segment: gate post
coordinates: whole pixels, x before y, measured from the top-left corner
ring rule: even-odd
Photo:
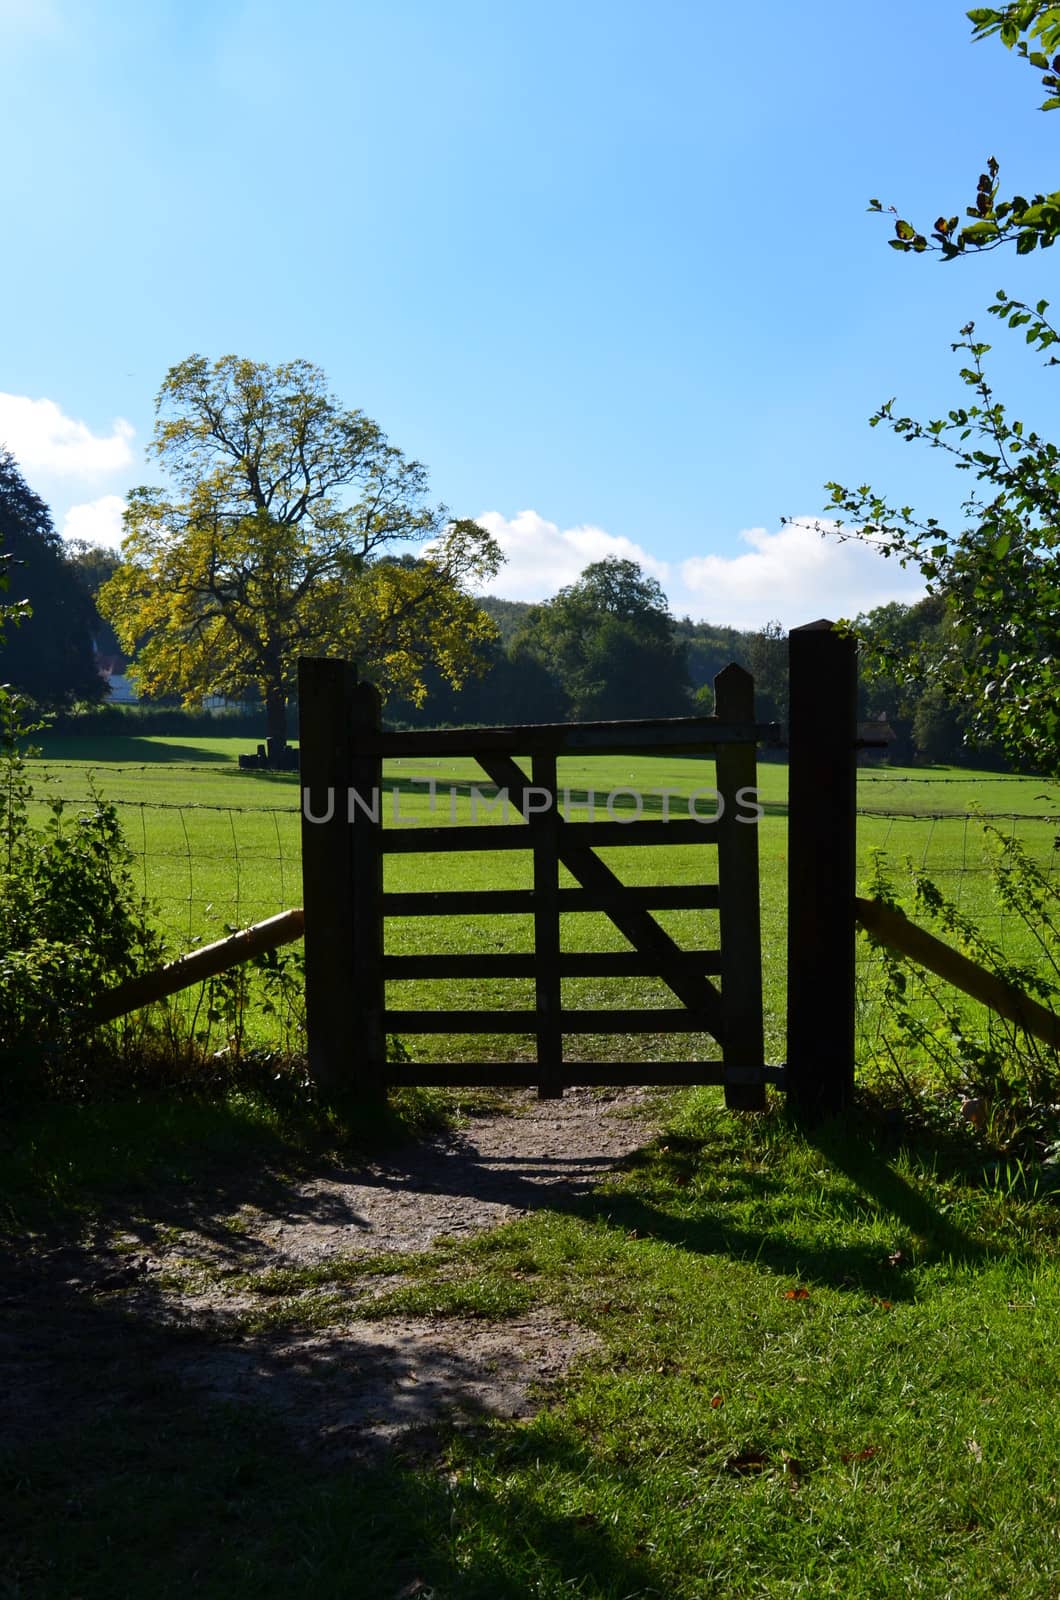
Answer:
[[[386,1101],[386,1066],[382,833],[383,821],[382,756],[364,750],[363,743],[381,732],[381,697],[373,683],[359,683],[354,685],[350,708],[351,750],[350,771],[349,832],[351,836],[353,961],[352,988],[349,1000],[359,1031],[352,1095],[360,1101]]]
[[[554,754],[536,754],[532,757],[531,784],[550,793],[552,804],[530,824],[534,830],[533,865],[536,1040],[539,1079],[538,1098],[542,1100],[563,1098],[562,992],[559,968],[560,946],[558,831],[560,824],[556,758]]]
[[[839,632],[831,622],[822,620],[792,630],[788,637],[790,666],[786,1088],[794,1115],[811,1122],[840,1112],[850,1103],[854,1085],[857,646],[853,637]]]
[[[736,811],[752,802],[744,796],[757,797],[757,757],[755,744],[722,743],[715,755],[720,814],[717,823],[722,1012],[723,1022],[722,1053],[724,1064],[746,1074],[764,1064],[764,1033],[761,966],[760,891],[757,818],[741,820]],[[746,670],[732,663],[714,678],[715,715],[725,722],[755,722],[754,681]],[[729,1109],[762,1110],[767,1103],[763,1082],[726,1081],[724,1102]]]
[[[379,1099],[384,1093],[385,1040],[382,1036],[381,856],[378,835],[381,824],[380,763],[356,754],[356,735],[367,727],[378,728],[378,695],[370,685],[358,685],[354,667],[340,660],[301,657],[298,671],[303,905],[305,921],[305,1001],[310,1075],[326,1099]],[[374,790],[378,799],[375,823],[359,809],[351,825],[352,788],[371,805]]]

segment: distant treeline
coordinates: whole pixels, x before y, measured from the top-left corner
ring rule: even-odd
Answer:
[[[556,629],[541,626],[552,607],[488,597],[480,602],[495,623],[500,637],[488,652],[485,672],[457,691],[433,677],[422,705],[391,700],[386,708],[390,725],[413,727],[532,723],[585,714],[581,685],[561,631],[556,649]],[[713,710],[712,679],[731,661],[744,666],[755,678],[758,717],[787,727],[788,715],[787,637],[778,622],[766,623],[761,630],[743,630],[685,618],[668,619],[671,650],[655,649],[652,659],[621,660],[635,654],[627,637],[611,655],[612,673],[592,709],[599,717],[668,716]],[[946,625],[944,601],[933,597],[911,606],[888,604],[858,618],[856,628],[863,641],[859,694],[859,718],[883,722],[894,735],[886,759],[899,764],[955,764],[1006,770],[1011,766],[997,748],[970,747],[965,741],[969,720],[967,710],[949,703],[930,682],[902,681],[881,666],[877,646],[911,662],[918,644],[934,640]],[[636,677],[635,694],[630,685],[630,666]]]
[[[385,703],[386,722],[397,727],[480,725],[683,715],[713,711],[713,678],[731,661],[746,667],[755,678],[758,719],[788,724],[787,638],[778,622],[749,631],[671,615],[662,588],[634,562],[609,558],[588,566],[577,581],[539,605],[488,596],[479,602],[496,627],[498,637],[482,649],[482,671],[455,690],[436,669],[426,670],[427,694],[419,704],[392,694]],[[960,764],[1007,769],[1000,752],[966,744],[969,710],[948,702],[916,661],[955,645],[944,598],[932,597],[912,606],[890,603],[856,619],[855,627],[863,643],[858,716],[884,722],[893,735],[886,758],[897,763]],[[44,694],[44,672],[52,670],[46,642],[60,636],[58,603],[52,610],[44,593],[39,614],[49,625],[41,639],[21,630],[18,644],[33,643],[29,691],[56,714],[57,732],[264,735],[263,711],[189,712],[175,698],[132,706],[85,703],[101,694],[103,683],[92,673],[92,694],[66,669],[70,686],[61,693]],[[81,545],[52,563],[85,614],[83,649],[124,664],[111,630],[96,614],[95,595],[118,561],[117,555]],[[288,732],[295,733],[297,712],[293,701],[288,708]]]

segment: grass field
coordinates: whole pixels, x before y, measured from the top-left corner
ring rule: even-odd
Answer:
[[[557,1208],[543,1202],[503,1228],[388,1264],[403,1278],[386,1303],[407,1315],[509,1322],[515,1347],[520,1314],[540,1307],[592,1332],[599,1342],[525,1422],[493,1418],[375,1463],[352,1465],[293,1447],[287,1427],[260,1404],[208,1404],[178,1381],[139,1388],[126,1370],[116,1380],[109,1351],[166,1337],[211,1356],[210,1333],[145,1328],[113,1288],[81,1293],[68,1251],[134,1232],[148,1244],[187,1211],[224,1230],[270,1185],[280,1220],[297,1201],[296,1175],[319,1169],[330,1148],[253,1099],[44,1108],[14,1128],[0,1175],[0,1231],[40,1230],[42,1269],[57,1273],[55,1316],[72,1315],[67,1357],[87,1407],[0,1451],[6,1527],[0,1592],[16,1600],[166,1600],[187,1593],[233,1600],[310,1595],[316,1600],[817,1600],[1053,1598],[1060,1592],[1057,1492],[1060,1266],[1056,1171],[986,1154],[966,1126],[945,1137],[854,1114],[842,1127],[799,1133],[774,1109],[759,1118],[725,1114],[715,1091],[692,1091],[671,1101],[661,1136],[613,1181]],[[178,942],[299,902],[297,780],[239,772],[233,757],[244,741],[50,741],[36,772],[70,800],[88,796],[90,779],[120,806],[146,887]],[[865,771],[860,782],[862,867],[874,846],[924,862],[975,913],[994,916],[970,804],[1003,817],[1042,861],[1053,861],[1054,798],[1040,781],[951,772]],[[264,1282],[238,1346],[267,1364],[289,1330],[338,1331],[335,1287],[359,1269],[340,1256],[318,1265],[279,1302]],[[770,1051],[782,1051],[786,771],[764,765],[761,855]],[[392,886],[530,882],[521,852],[392,859]],[[601,763],[560,773],[571,787],[708,788],[707,762]],[[671,882],[713,876],[710,847],[607,852],[621,874],[665,868]],[[449,925],[449,947],[525,948],[529,927],[506,918],[501,926]],[[467,764],[440,764],[426,772],[394,768],[404,814],[430,821],[427,795],[412,799],[413,777],[467,784]],[[572,918],[565,937],[598,944],[610,937],[601,919]],[[665,914],[684,942],[710,943],[710,924]],[[405,948],[422,947],[427,925],[397,924]],[[621,1002],[654,1001],[652,986],[623,984]],[[402,1004],[439,1004],[426,985],[408,986]],[[574,1003],[608,1003],[591,985],[570,986]],[[506,1043],[475,1038],[452,1046],[494,1054]],[[18,1293],[0,1294],[4,1317],[24,1317]],[[454,820],[468,820],[470,800],[460,793]]]
[[[260,1283],[265,1332],[251,1314],[239,1345],[228,1335],[151,1327],[123,1307],[121,1291],[75,1296],[60,1283],[55,1304],[78,1331],[65,1342],[79,1399],[76,1418],[53,1411],[43,1440],[7,1441],[0,1458],[6,1524],[0,1586],[14,1600],[174,1600],[190,1591],[212,1600],[546,1600],[823,1600],[1053,1599],[1060,1590],[1060,1522],[1056,1484],[1060,1230],[1055,1202],[944,1147],[906,1145],[856,1123],[803,1138],[776,1117],[741,1118],[720,1113],[711,1090],[681,1095],[663,1135],[624,1176],[559,1209],[546,1204],[494,1232],[387,1265],[404,1279],[386,1301],[407,1315],[508,1322],[517,1346],[520,1316],[538,1305],[592,1332],[599,1342],[526,1422],[492,1418],[362,1465],[293,1445],[284,1418],[253,1397],[222,1405],[178,1381],[140,1380],[109,1353],[175,1341],[173,1361],[256,1359],[262,1385],[289,1329],[342,1334],[334,1288],[359,1269],[344,1257],[290,1280],[282,1303]],[[189,1210],[223,1229],[262,1188],[261,1162],[292,1164],[277,1134],[262,1142],[255,1170],[253,1128],[245,1124],[228,1157],[202,1118],[156,1122],[140,1117],[156,1166],[145,1162],[130,1123],[123,1128],[143,1187],[120,1189],[112,1213],[146,1242]],[[107,1113],[93,1115],[94,1145],[109,1150],[117,1130]],[[281,1217],[295,1191],[274,1167],[269,1177]],[[328,1352],[320,1345],[313,1375],[326,1383]],[[91,1237],[106,1237],[106,1200]],[[4,1317],[18,1318],[18,1295],[8,1295]]]
[[[301,903],[297,776],[240,771],[237,758],[248,742],[237,738],[62,738],[45,739],[33,769],[45,792],[76,802],[97,791],[118,804],[140,884],[176,949]],[[1052,865],[1060,799],[1042,780],[950,769],[916,770],[865,768],[859,776],[859,859],[864,880],[875,849],[883,849],[897,869],[908,856],[924,867],[992,934],[1011,941],[1020,930],[1004,926],[990,897],[980,833],[970,811],[996,816],[1003,830],[1016,832],[1038,860]],[[759,768],[761,892],[768,1059],[783,1059],[787,768],[765,761]],[[570,791],[570,817],[585,819],[591,789],[599,816],[611,791],[635,790],[644,797],[644,816],[663,814],[662,790],[685,797],[714,786],[713,763],[700,758],[570,758],[559,763],[559,784]],[[390,762],[384,772],[384,825],[462,824],[472,820],[472,785],[493,792],[469,759]],[[386,888],[530,887],[530,853],[502,851],[491,854],[400,855],[386,860]],[[388,948],[396,953],[432,950],[520,951],[530,945],[530,918],[401,919],[388,925]],[[712,881],[716,871],[713,847],[609,848],[603,858],[628,883]],[[656,1059],[715,1050],[708,1038],[598,1036],[570,1040],[569,1059]],[[568,980],[564,1000],[573,1006],[667,1005],[670,992],[656,980]],[[425,1060],[529,1059],[531,1041],[509,1036],[416,1039],[412,1052]],[[529,981],[448,983],[444,1005],[532,1008]],[[603,915],[565,917],[563,938],[567,949],[622,949],[626,943]],[[661,912],[658,917],[681,944],[716,945],[716,913]],[[390,985],[390,1002],[400,1008],[437,1008],[438,985],[410,982]],[[634,817],[629,794],[616,798],[616,815]],[[494,813],[478,811],[477,820],[503,825]],[[869,1033],[874,1024],[870,1000],[863,1022]],[[682,814],[685,801],[670,799],[672,814]]]

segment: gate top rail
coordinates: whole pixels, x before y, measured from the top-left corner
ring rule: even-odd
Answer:
[[[524,726],[396,731],[358,730],[357,753],[370,757],[435,756],[473,757],[486,752],[516,755],[583,753],[622,755],[661,749],[674,753],[702,754],[705,747],[780,741],[779,724],[727,720],[708,715],[703,717],[616,721],[574,724],[533,724]]]

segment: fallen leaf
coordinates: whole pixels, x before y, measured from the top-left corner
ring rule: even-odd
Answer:
[[[845,1465],[873,1459],[878,1454],[878,1446],[869,1446],[857,1451],[842,1452],[841,1459]]]
[[[905,1260],[904,1253],[900,1250],[896,1250],[887,1257],[889,1266],[896,1268],[903,1264]]]
[[[723,1398],[720,1393],[716,1393],[711,1397],[710,1404],[713,1409],[719,1408],[723,1403]]]
[[[967,1448],[977,1463],[981,1463],[983,1459],[983,1453],[982,1448],[978,1442],[973,1438],[966,1439]]]
[[[808,1289],[801,1286],[797,1288],[784,1291],[784,1298],[790,1300],[801,1300],[810,1298],[810,1293]]]
[[[726,1459],[725,1464],[726,1470],[741,1474],[759,1472],[769,1465],[768,1457],[763,1453],[756,1451],[743,1451]]]

